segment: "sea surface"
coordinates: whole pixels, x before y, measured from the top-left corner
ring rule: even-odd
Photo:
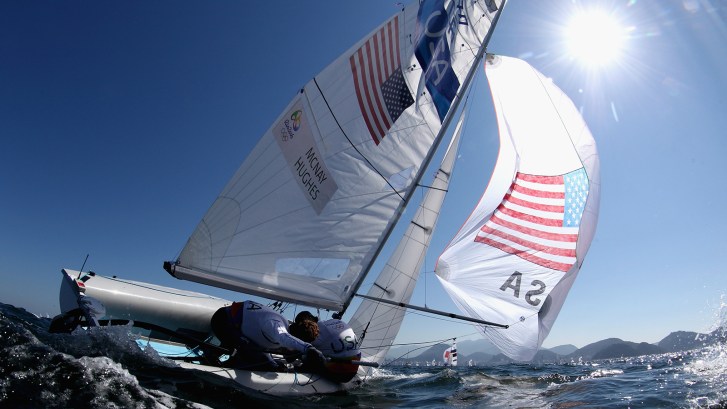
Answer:
[[[391,366],[382,368],[374,379],[359,388],[341,395],[292,398],[279,398],[247,393],[210,375],[203,376],[180,368],[149,349],[141,350],[127,328],[95,328],[89,331],[79,330],[71,334],[50,334],[47,329],[51,319],[38,317],[19,308],[0,303],[0,408],[238,408],[242,407],[287,408],[326,407],[363,408],[727,408],[727,345],[715,345],[687,352],[588,362],[566,362],[545,365],[513,364],[473,367],[462,366],[453,368]]]

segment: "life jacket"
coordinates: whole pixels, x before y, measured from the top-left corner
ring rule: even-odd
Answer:
[[[243,316],[243,302],[234,302],[229,306],[220,308],[213,316],[212,321],[212,330],[222,344],[228,347],[236,347],[239,343],[242,336],[241,327]]]

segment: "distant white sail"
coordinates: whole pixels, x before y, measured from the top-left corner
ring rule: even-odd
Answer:
[[[176,261],[164,265],[174,277],[241,292],[338,311],[347,304],[390,233],[434,149],[440,143],[451,110],[470,75],[500,1],[436,1],[412,3],[352,47],[303,87],[264,135],[198,224]]]
[[[495,57],[485,66],[497,115],[500,137],[500,153],[489,185],[477,207],[439,259],[435,273],[458,307],[467,315],[492,322],[510,325],[506,330],[482,326],[483,333],[508,357],[518,360],[531,360],[549,332],[577,275],[595,232],[598,213],[600,184],[598,155],[595,142],[583,119],[569,98],[549,80],[524,61],[506,57]]]
[[[457,366],[457,352],[456,343],[454,340],[452,346],[447,348],[443,353],[443,361],[445,365],[450,366]]]

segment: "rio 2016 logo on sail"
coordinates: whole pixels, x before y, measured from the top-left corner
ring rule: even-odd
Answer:
[[[297,110],[291,114],[290,118],[285,120],[283,123],[284,126],[281,130],[281,138],[283,141],[292,140],[296,132],[300,129],[303,116],[302,110]]]

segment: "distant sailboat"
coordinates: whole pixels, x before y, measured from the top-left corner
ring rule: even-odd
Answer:
[[[280,301],[333,311],[353,327],[362,355],[357,377],[343,384],[312,373],[251,371],[235,368],[198,356],[183,360],[180,366],[211,372],[263,393],[286,395],[336,392],[356,386],[373,374],[373,367],[382,362],[399,331],[407,308],[454,316],[474,323],[509,356],[529,360],[545,338],[581,265],[593,235],[598,211],[598,159],[592,136],[566,96],[523,61],[502,57],[490,57],[487,67],[500,129],[501,150],[490,184],[478,207],[439,259],[437,277],[466,317],[409,305],[453,170],[464,118],[460,111],[504,1],[432,1],[411,3],[347,51],[302,88],[259,141],[199,223],[177,259],[163,264],[174,277]],[[210,335],[208,317],[228,300],[139,283],[64,270],[61,299],[64,314],[55,323],[68,319],[70,312],[79,309],[92,319],[88,299],[101,300],[108,318],[147,319],[156,332],[167,328],[187,346]],[[436,175],[399,244],[365,295],[358,291],[410,199],[432,157],[458,116],[460,120]],[[578,184],[578,207],[564,211],[572,182]],[[551,226],[566,213],[573,216],[574,226]],[[453,366],[457,363],[454,343],[443,362]],[[347,309],[356,295],[363,300],[348,319]],[[533,206],[522,195],[534,190],[547,199],[532,199]]]
[[[457,342],[453,341],[452,346],[448,347],[443,353],[443,362],[445,366],[457,366],[458,359],[457,358],[457,354],[456,343]]]

